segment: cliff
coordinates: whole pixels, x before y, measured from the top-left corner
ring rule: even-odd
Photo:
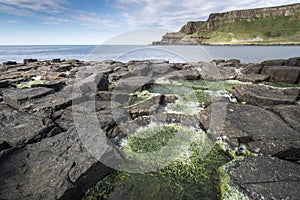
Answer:
[[[210,14],[207,21],[201,21],[189,22],[181,28],[179,32],[175,33],[166,33],[160,42],[154,42],[153,45],[167,45],[198,44],[232,44],[236,43],[240,44],[247,43],[251,44],[258,43],[264,44],[279,43],[285,44],[292,43],[300,43],[300,33],[299,35],[300,27],[300,3],[295,4],[276,7],[251,9],[249,10],[239,10],[221,13],[216,13]]]

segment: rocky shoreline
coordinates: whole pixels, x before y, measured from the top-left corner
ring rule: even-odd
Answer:
[[[300,195],[300,105],[300,57],[283,60],[271,60],[256,64],[252,63],[244,64],[237,60],[215,60],[209,63],[171,63],[160,61],[132,61],[124,63],[114,61],[92,62],[85,62],[77,60],[64,60],[56,59],[45,61],[27,59],[22,63],[9,61],[0,65],[0,178],[0,199],[81,199],[87,191],[114,171],[111,166],[107,166],[91,153],[78,132],[78,123],[74,118],[81,119],[84,127],[89,119],[96,119],[106,142],[112,145],[114,149],[104,153],[105,158],[110,157],[114,151],[117,161],[122,160],[122,153],[119,153],[124,141],[142,127],[146,128],[153,123],[193,128],[193,130],[202,131],[221,148],[227,160],[225,164],[218,167],[219,176],[216,184],[217,192],[214,199],[233,199],[236,191],[245,199],[297,199]],[[212,123],[213,118],[224,110],[224,119],[222,123]],[[93,104],[93,116],[81,107],[87,104]],[[94,124],[87,124],[87,130],[93,129]],[[86,134],[87,140],[94,140],[93,136]],[[194,98],[188,98],[190,92]],[[199,199],[199,197],[187,198],[188,199]]]

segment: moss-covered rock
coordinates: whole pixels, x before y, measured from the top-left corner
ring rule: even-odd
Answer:
[[[123,143],[123,150],[127,156],[132,156],[135,152],[139,152],[143,153],[151,151],[155,151],[163,148],[181,132],[185,131],[193,138],[194,142],[190,143],[186,151],[180,153],[176,150],[171,152],[178,154],[177,159],[154,172],[140,173],[134,173],[116,172],[101,182],[89,191],[84,198],[85,200],[90,199],[128,199],[132,200],[137,199],[211,199],[217,199],[220,197],[219,184],[217,169],[221,166],[228,162],[228,157],[218,145],[213,146],[206,136],[204,132],[193,131],[187,128],[173,125],[159,125],[161,126],[150,127],[139,130],[134,135],[129,137],[127,141]],[[160,162],[160,160],[146,160],[142,155],[137,158],[153,164],[153,161]],[[147,139],[141,138],[153,133],[154,132],[157,134]],[[178,140],[176,145],[181,146]]]

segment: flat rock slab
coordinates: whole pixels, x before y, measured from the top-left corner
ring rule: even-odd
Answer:
[[[247,193],[251,199],[259,200],[264,199],[272,200],[285,199],[298,199],[300,192],[300,165],[290,162],[281,160],[277,158],[266,157],[264,156],[260,156],[258,157],[248,157],[243,160],[238,162],[233,166],[229,166],[228,172],[233,182],[240,186]]]
[[[39,141],[47,136],[51,136],[60,132],[61,132],[54,124],[50,119],[45,118],[41,116],[26,113],[12,112],[1,110],[0,117],[0,142],[8,145],[11,147],[17,146],[29,143],[33,143]]]
[[[32,104],[31,107],[32,109],[37,111],[46,109],[50,108],[54,110],[55,111],[62,109],[63,109],[72,105],[72,102],[75,98],[72,92],[73,92],[73,87],[67,86],[69,87],[66,87],[61,91],[51,94],[50,94],[43,98],[33,100],[31,103]]]
[[[139,116],[149,115],[153,114],[159,110],[162,106],[164,99],[164,95],[156,94],[158,95],[155,95],[150,98],[136,104],[129,107],[129,111],[132,117],[135,118]]]
[[[227,136],[231,140],[238,140],[239,142],[247,145],[248,149],[254,152],[259,152],[267,155],[269,154],[274,155],[278,153],[295,147],[299,147],[300,137],[300,133],[288,125],[281,117],[274,113],[256,106],[233,104],[228,104],[226,110],[226,114],[224,123],[219,122],[215,122],[213,127],[209,127],[211,116],[211,106],[199,113],[198,117],[205,129],[211,128],[209,129],[215,132],[220,131],[220,134]],[[223,103],[215,103],[214,108],[227,106]]]
[[[145,76],[133,76],[131,77],[123,78],[120,80],[119,80],[115,89],[118,90],[122,91],[126,91],[134,93],[136,91],[142,91],[142,90],[150,88],[151,85],[153,81],[151,80],[153,79]]]
[[[257,83],[267,81],[269,80],[270,76],[266,75],[258,74],[240,74],[235,78],[240,81],[247,82]]]
[[[260,141],[255,141],[248,144],[248,149],[253,152],[259,153],[265,155],[277,157],[286,160],[293,161],[291,162],[296,162],[300,161],[300,140],[295,140],[297,141],[291,140],[285,140],[281,141],[277,140],[264,140]]]
[[[39,98],[47,95],[53,92],[54,90],[49,88],[39,87],[35,88],[19,89],[9,92],[3,94],[3,99],[5,103],[16,109],[21,109],[27,106],[29,106],[28,104],[30,100]]]
[[[270,76],[270,80],[276,82],[281,82],[294,84],[299,83],[300,79],[300,69],[299,67],[289,66],[267,66],[262,70],[262,74],[264,74]]]
[[[44,139],[39,143],[28,145],[22,148],[17,148],[3,152],[0,156],[0,177],[1,181],[0,190],[0,199],[22,199],[26,200],[37,199],[53,200],[60,199],[80,199],[85,191],[94,184],[111,172],[110,169],[92,157],[81,142],[75,130],[71,128],[69,131],[50,138]]]
[[[55,91],[59,91],[60,90],[66,85],[65,81],[59,80],[55,81],[51,81],[41,84],[35,84],[31,86],[34,87],[42,87],[51,88],[55,90]]]
[[[178,70],[180,71],[175,71],[168,74],[167,74],[165,78],[173,80],[199,80],[201,77],[199,71],[195,70]]]
[[[169,73],[175,71],[175,67],[174,64],[166,63],[152,63],[151,66],[151,72],[152,72],[154,76],[161,76]]]
[[[63,130],[67,130],[74,126],[74,123],[76,123],[80,126],[83,121],[85,120],[80,120],[81,118],[92,117],[96,117],[97,119],[97,124],[102,130],[107,131],[112,129],[116,124],[126,120],[129,118],[129,113],[128,113],[122,108],[115,107],[113,108],[111,107],[110,102],[101,102],[98,101],[94,102],[85,102],[77,105],[73,105],[72,107],[65,109],[60,117],[55,121]],[[91,104],[95,104],[95,108],[94,106],[90,106]],[[74,121],[74,116],[76,120],[75,122]],[[95,110],[90,109],[93,107],[94,109]]]
[[[245,102],[252,105],[269,106],[270,106],[281,104],[293,104],[297,101],[299,94],[300,89],[296,88],[284,89],[279,89],[266,86],[262,85],[257,85],[251,84],[253,85],[241,85],[234,87],[232,92],[239,102]]]
[[[290,126],[300,133],[300,106],[292,105],[280,105],[272,108],[272,110],[280,115],[283,120],[287,122]]]
[[[134,63],[130,65],[128,65],[128,70],[130,71],[132,75],[137,76],[149,76],[151,73],[151,68],[149,63]]]
[[[235,79],[238,74],[236,68],[232,67],[220,67],[210,63],[211,64],[196,64],[197,69],[200,73],[201,77],[205,80],[217,81],[222,80],[228,80]]]
[[[141,116],[143,117],[139,117],[131,121],[126,121],[128,122],[121,123],[117,126],[108,134],[107,135],[115,144],[120,145],[123,139],[134,133],[136,130],[142,127],[149,125],[151,122],[151,120],[149,116]]]

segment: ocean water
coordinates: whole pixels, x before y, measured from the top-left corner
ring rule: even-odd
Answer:
[[[257,63],[265,60],[274,59],[287,59],[287,58],[300,56],[300,46],[160,46],[120,45],[53,45],[49,46],[43,45],[37,45],[33,46],[0,46],[0,63],[7,61],[15,61],[22,62],[23,59],[30,58],[42,60],[46,60],[55,58],[68,59],[76,59],[90,61],[117,60],[125,62],[132,60],[166,60],[172,62],[187,62],[210,61],[214,59],[238,59],[245,63]]]

